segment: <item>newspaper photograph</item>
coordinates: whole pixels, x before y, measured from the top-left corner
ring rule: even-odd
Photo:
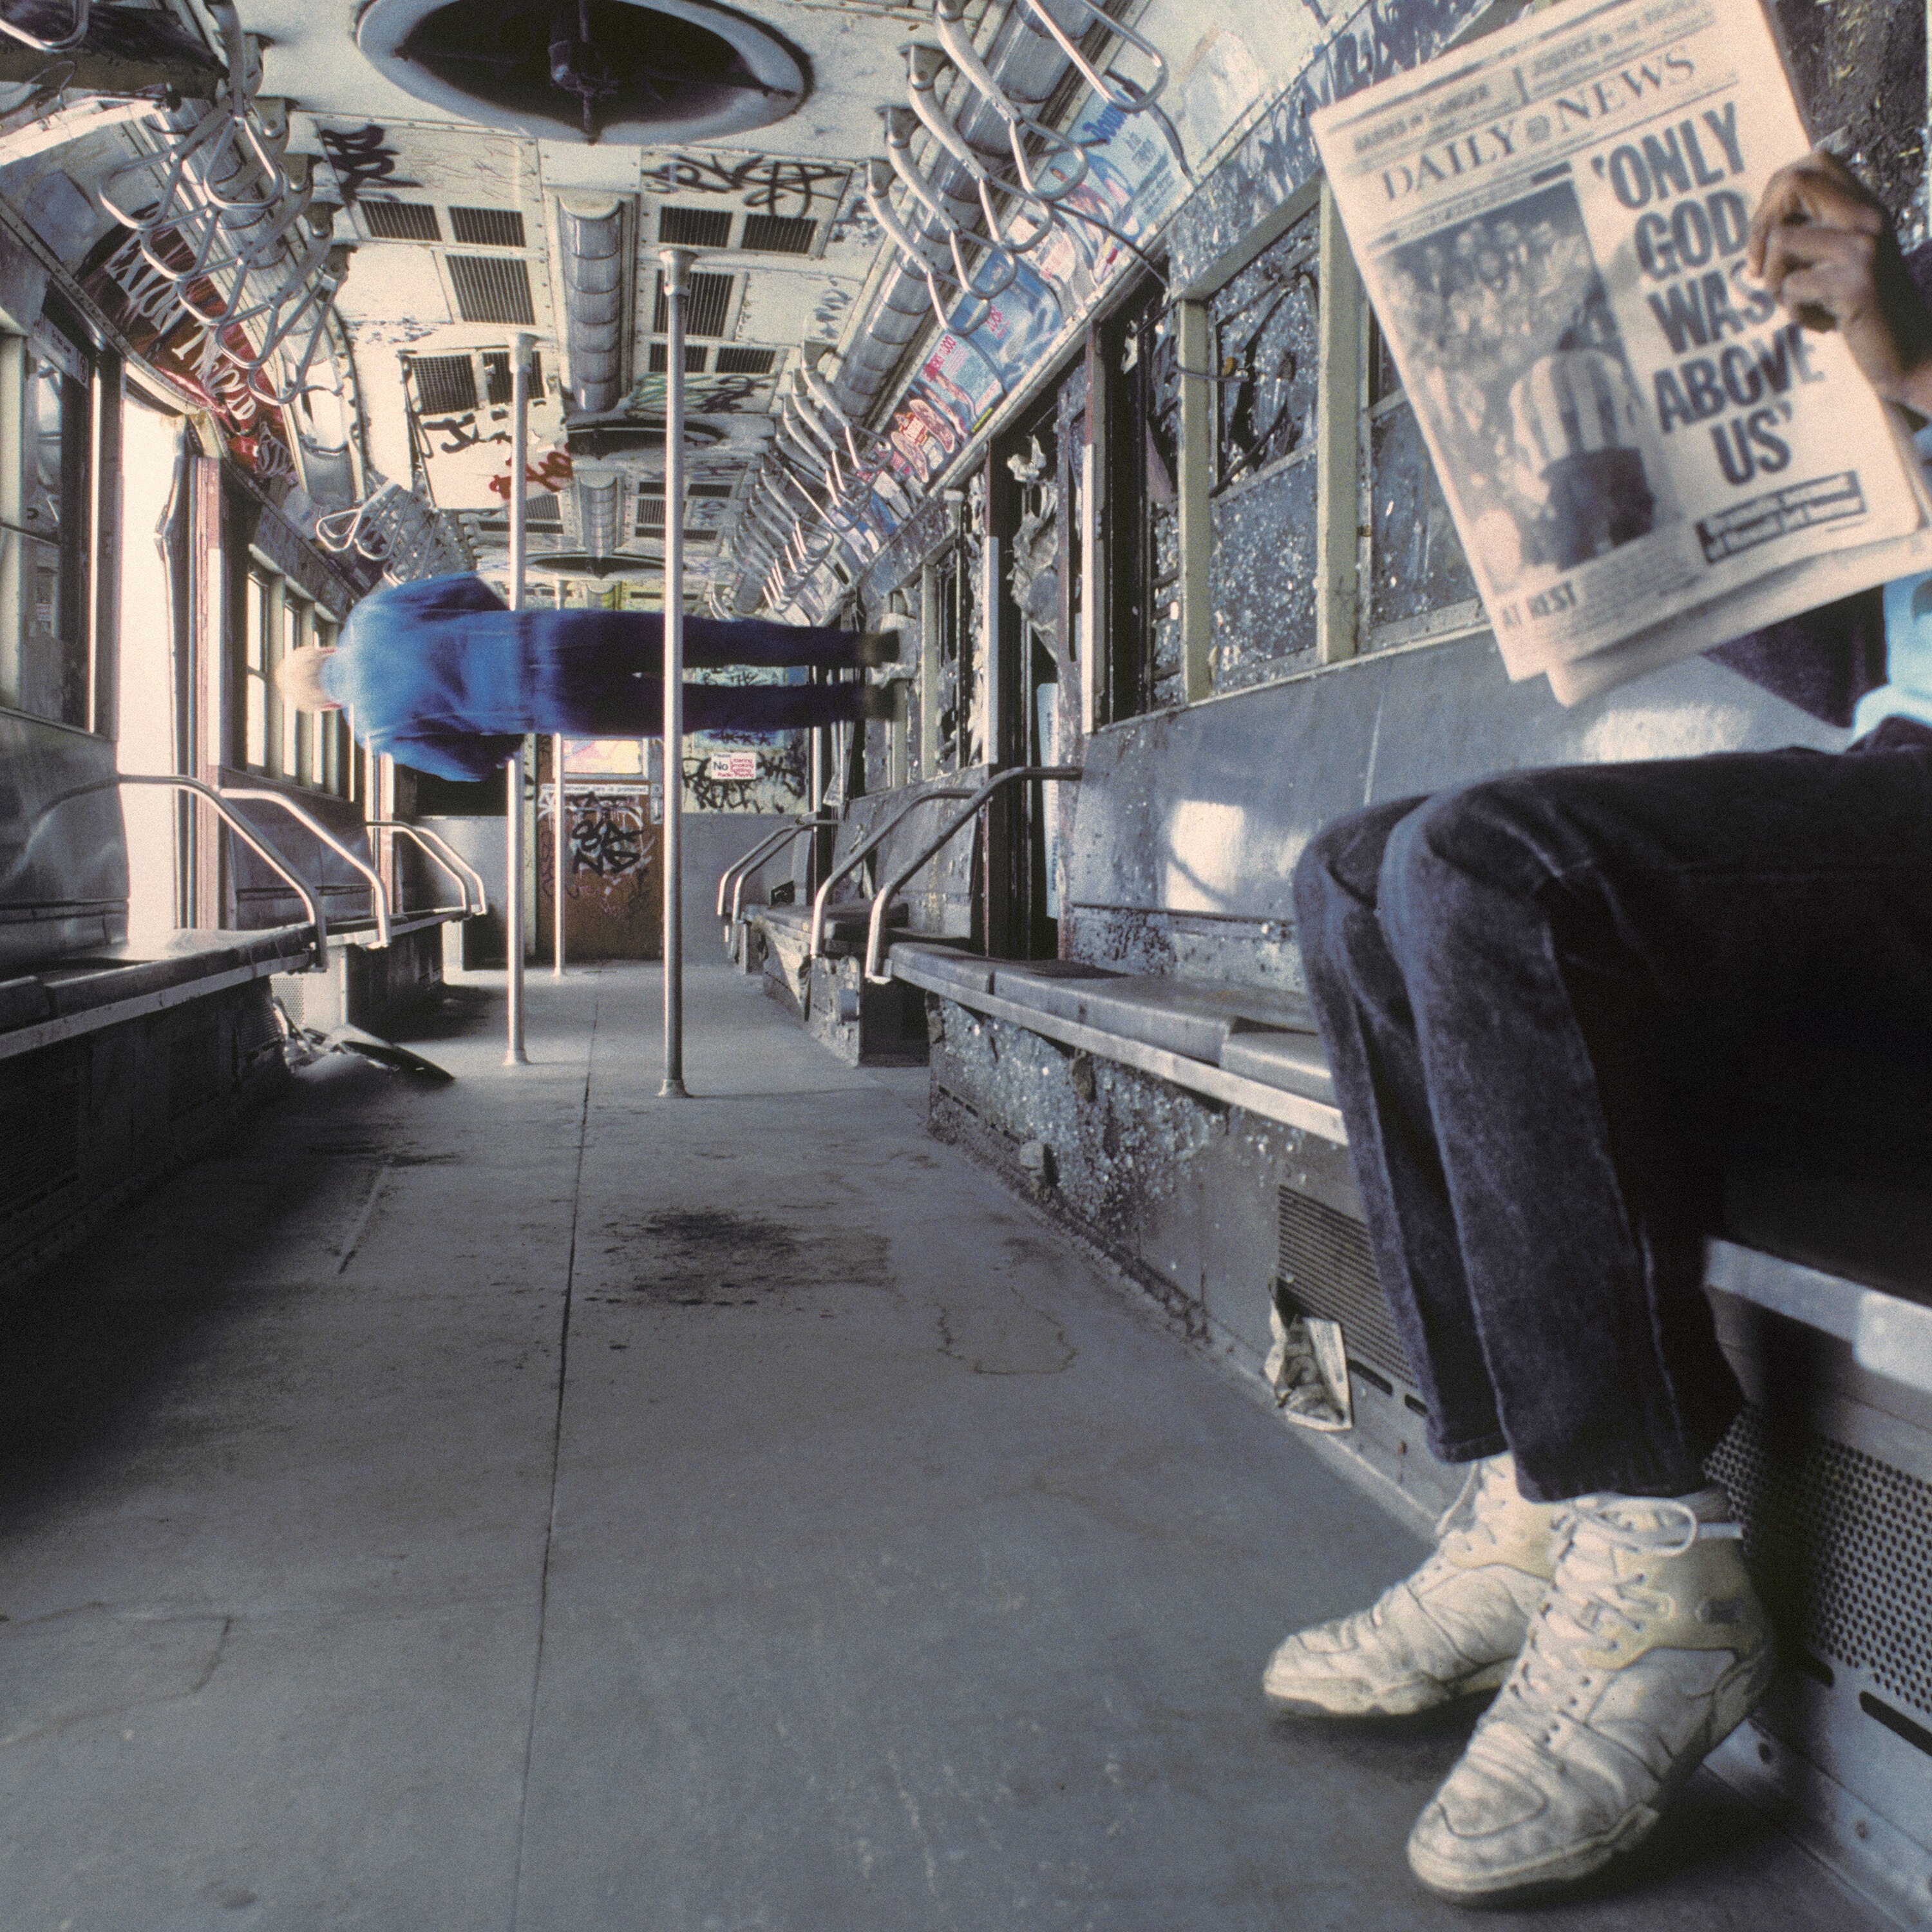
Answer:
[[[1760,0],[1569,0],[1316,113],[1312,129],[1358,265],[1425,437],[1510,676],[1549,674],[1565,700],[1606,680],[1560,674],[1579,659],[1649,633],[1633,668],[1672,655],[1658,627],[1694,610],[1706,646],[1811,602],[1799,564],[1829,555],[1834,596],[1898,574],[1898,540],[1924,529],[1924,504],[1898,427],[1835,334],[1806,331],[1786,316],[1746,268],[1750,219],[1772,172],[1811,147]],[[1725,601],[1736,598],[1739,622],[1726,632]]]

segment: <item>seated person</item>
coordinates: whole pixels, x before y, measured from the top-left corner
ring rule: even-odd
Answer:
[[[1498,1693],[1408,1840],[1411,1866],[1429,1889],[1458,1901],[1490,1904],[1583,1877],[1642,1839],[1694,1768],[1761,1700],[1775,1669],[1772,1628],[1746,1570],[1732,1503],[1703,1467],[1742,1405],[1700,1281],[1719,1157],[1783,1087],[1835,1124],[1925,1118],[1932,1090],[1932,698],[1913,700],[1895,650],[1895,689],[1861,710],[1865,734],[1842,756],[1798,749],[1514,772],[1438,796],[1372,806],[1327,828],[1297,865],[1294,898],[1310,997],[1328,1046],[1377,1265],[1426,1403],[1431,1449],[1469,1474],[1429,1560],[1365,1612],[1288,1636],[1268,1664],[1265,1694],[1283,1710],[1335,1718],[1413,1713],[1474,1692]],[[1801,322],[1839,330],[1880,395],[1932,418],[1932,316],[1911,281],[1883,209],[1840,164],[1819,154],[1775,176],[1754,225],[1750,266]]]
[[[514,613],[481,577],[452,574],[383,588],[354,607],[338,647],[316,647],[285,656],[275,674],[284,700],[301,712],[349,709],[358,738],[404,765],[453,780],[480,780],[505,761],[530,733],[583,737],[655,737],[662,730],[662,618],[656,613],[528,608]],[[686,683],[682,688],[686,729],[761,733],[825,726],[896,715],[891,689],[849,682],[822,685]],[[683,660],[694,669],[737,665],[853,670],[897,662],[898,635],[686,616]]]

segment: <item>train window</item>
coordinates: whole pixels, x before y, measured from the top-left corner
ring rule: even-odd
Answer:
[[[1316,416],[1320,371],[1320,209],[1312,204],[1274,242],[1208,299],[1208,336],[1216,375],[1209,595],[1213,616],[1213,689],[1222,692],[1261,683],[1312,664],[1316,651]]]
[[[243,762],[251,770],[265,771],[268,768],[269,717],[271,706],[269,639],[272,603],[269,580],[262,573],[250,570],[246,580],[244,619],[241,636],[243,718]]]
[[[1479,593],[1462,551],[1412,406],[1406,398],[1380,327],[1372,324],[1361,444],[1364,452],[1362,524],[1367,541],[1365,625],[1370,649],[1408,642],[1482,622]],[[1443,262],[1442,286],[1429,292],[1450,313],[1458,299],[1472,297],[1456,279],[1478,280],[1491,300],[1525,270],[1521,261],[1532,243],[1499,222],[1497,248],[1477,256],[1469,266]]]
[[[64,337],[45,329],[29,338],[0,338],[0,413],[7,419],[0,428],[0,703],[43,718],[86,728],[90,723],[91,652],[88,593],[89,454],[92,442],[90,369],[80,353]]]
[[[1097,666],[1096,715],[1103,721],[1129,718],[1152,707],[1180,704],[1186,698],[1179,601],[1179,521],[1176,482],[1180,401],[1177,332],[1162,284],[1150,279],[1100,332],[1101,361],[1106,378],[1108,467],[1108,650]]]

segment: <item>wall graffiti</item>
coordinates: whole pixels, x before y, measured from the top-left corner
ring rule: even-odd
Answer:
[[[643,870],[648,834],[643,796],[636,792],[567,792],[570,868],[606,881],[628,877]]]
[[[707,734],[705,744],[687,748],[684,760],[686,808],[706,812],[778,812],[796,809],[804,800],[808,779],[806,752],[803,734],[791,734],[779,742],[756,741],[757,772],[751,778],[713,776],[711,742],[725,742],[722,734]]]
[[[359,130],[345,133],[326,128],[319,130],[322,146],[340,186],[345,204],[353,206],[366,189],[376,184],[387,188],[418,188],[422,184],[397,176],[398,155],[389,145],[386,128],[370,122]]]
[[[750,212],[792,218],[818,214],[838,206],[849,178],[849,169],[818,162],[751,156],[730,165],[716,158],[678,155],[642,170],[642,182],[646,191],[662,196],[682,194],[741,197],[742,206]]]

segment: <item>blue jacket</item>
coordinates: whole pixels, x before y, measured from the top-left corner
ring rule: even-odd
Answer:
[[[488,777],[537,724],[536,666],[529,618],[549,614],[514,614],[481,578],[465,574],[439,577],[383,588],[359,602],[350,614],[337,652],[322,667],[320,681],[328,694],[352,712],[355,731],[372,749],[404,765],[449,779],[472,781]]]

